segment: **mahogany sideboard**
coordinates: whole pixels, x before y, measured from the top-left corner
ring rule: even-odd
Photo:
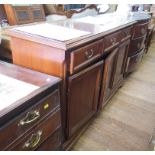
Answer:
[[[59,91],[61,79],[59,78],[48,75],[17,66],[15,65],[0,61],[0,84],[1,88],[0,95],[1,99],[0,110],[0,150],[17,150],[15,151],[23,150],[21,151],[28,150],[60,150],[62,145],[61,138],[62,131],[61,124],[61,119],[60,96]],[[25,93],[21,96],[20,95],[21,93]]]
[[[61,106],[62,110],[63,146],[64,150],[71,147],[72,143],[86,123],[102,109],[123,83],[126,70],[127,72],[127,67],[132,68],[130,64],[132,59],[127,63],[128,57],[131,56],[128,49],[132,49],[132,45],[129,43],[140,35],[139,28],[137,32],[137,19],[126,19],[116,16],[116,20],[111,20],[114,16],[110,14],[105,16],[110,20],[106,23],[104,15],[93,17],[86,18],[80,20],[69,20],[50,23],[51,28],[52,30],[53,25],[61,29],[60,27],[67,28],[56,40],[51,37],[42,36],[39,32],[35,34],[27,32],[18,29],[11,29],[6,31],[7,34],[11,36],[11,45],[13,57],[13,63],[45,73],[56,76],[61,77],[63,81],[61,89],[61,96],[62,102]],[[67,29],[74,30],[72,29],[91,32],[85,35],[62,41],[63,36],[67,35],[66,33]],[[46,30],[46,23],[43,23],[42,30]],[[36,28],[37,24],[31,24],[32,28]],[[145,17],[149,20],[150,17]],[[60,31],[58,29],[54,31]],[[138,45],[141,51],[140,45]]]

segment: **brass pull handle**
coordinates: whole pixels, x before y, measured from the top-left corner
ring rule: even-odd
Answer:
[[[40,129],[37,133],[32,134],[30,139],[26,142],[25,143],[23,147],[26,148],[34,148],[36,146],[38,146],[36,145],[40,142],[41,138],[42,132]]]
[[[135,63],[139,62],[138,61],[138,56],[135,60]]]
[[[26,116],[26,117],[21,120],[20,121],[18,125],[21,126],[25,126],[23,125],[29,124],[33,122],[39,118],[40,116],[40,114],[38,110],[34,110],[36,111],[28,112]]]
[[[110,40],[113,45],[116,43],[116,38],[113,38]]]
[[[141,44],[142,43],[138,43],[137,46],[138,50],[140,48]]]
[[[154,134],[152,135],[151,136],[149,140],[149,142],[151,149],[151,150],[155,151],[155,135]]]
[[[128,32],[126,31],[124,31],[124,34],[126,38],[128,36]]]
[[[152,135],[149,141],[149,145],[151,142],[155,147],[155,139],[152,138],[155,136]]]
[[[130,56],[129,58],[128,56],[127,63],[125,71],[127,73],[129,65],[130,60]]]
[[[144,35],[146,31],[143,27],[141,30],[142,35],[143,33]]]
[[[89,59],[94,55],[94,50],[92,48],[89,53],[87,50],[85,53],[86,58]]]

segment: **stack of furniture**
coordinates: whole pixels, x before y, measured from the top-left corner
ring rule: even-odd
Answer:
[[[124,83],[126,71],[134,71],[135,67],[140,61],[142,56],[148,23],[150,16],[148,15],[138,19],[133,17],[119,20],[120,16],[115,18],[119,19],[116,21],[111,20],[112,14],[105,16],[109,21],[105,21],[105,17],[104,15],[94,17],[90,17],[79,21],[74,20],[57,22],[48,25],[44,23],[40,25],[37,24],[29,25],[33,29],[39,26],[42,30],[46,30],[47,28],[54,30],[53,33],[59,31],[63,28],[63,36],[71,39],[66,39],[59,35],[55,38],[46,31],[43,33],[39,31],[35,32],[29,31],[26,26],[14,29],[10,29],[6,33],[11,36],[11,46],[13,54],[13,63],[22,66],[45,73],[56,76],[61,77],[63,81],[61,87],[61,98],[63,102],[61,103],[62,113],[62,125],[63,133],[62,137],[63,145],[63,149],[69,149],[78,135],[79,135],[91,118],[105,106],[118,89]],[[85,34],[76,37],[75,34],[83,33]],[[73,33],[77,31],[78,29],[78,33]]]

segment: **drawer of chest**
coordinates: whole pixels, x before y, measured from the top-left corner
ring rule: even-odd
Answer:
[[[61,127],[60,109],[57,109],[56,111],[51,114],[53,115],[51,115],[45,119],[31,131],[27,134],[21,138],[19,139],[7,149],[6,150],[23,151],[29,151],[34,150],[41,144],[52,134],[59,128]]]
[[[35,104],[35,105],[24,112],[22,113],[14,119],[12,120],[4,126],[3,125],[0,129],[0,150],[1,150],[11,143],[16,139],[20,137],[26,132],[36,125],[39,122],[47,115],[53,111],[56,108],[60,106],[60,102],[59,91],[58,89],[51,94],[43,99],[39,102]]]
[[[135,39],[131,41],[129,49],[129,56],[131,56],[135,54],[140,50],[143,48],[144,48],[145,37],[143,37],[141,38]]]
[[[106,51],[110,50],[116,46],[118,45],[121,40],[121,32],[120,31],[115,33],[114,33],[105,37],[104,40],[104,51]]]
[[[131,36],[132,27],[127,27],[129,28],[122,29],[121,32],[121,38],[120,36],[121,41],[124,41],[130,38]]]
[[[127,72],[131,72],[135,70],[137,68],[141,61],[143,56],[144,50],[143,49],[141,50],[135,55],[128,58],[127,65]]]
[[[75,71],[76,72],[85,67],[89,64],[95,60],[100,57],[103,51],[103,40],[99,40],[80,48],[71,52],[70,63],[70,72],[72,75]]]
[[[38,146],[36,150],[39,151],[52,151],[61,150],[61,144],[62,146],[61,141],[61,137],[62,139],[61,134],[61,129],[59,129],[49,137],[45,142]]]
[[[133,39],[141,37],[147,34],[148,24],[148,22],[140,24],[136,24],[134,27],[133,35]]]

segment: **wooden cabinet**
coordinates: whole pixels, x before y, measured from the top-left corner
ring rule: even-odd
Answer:
[[[125,42],[121,43],[118,47],[111,50],[109,55],[105,58],[104,72],[103,76],[101,92],[99,106],[100,110],[105,105],[112,96],[117,89],[118,89],[120,85],[123,80],[124,73],[127,59],[127,54],[130,41],[131,40],[126,40]]]
[[[60,80],[59,78],[40,73],[19,67],[8,63],[0,62],[0,76],[6,76],[14,80],[18,80],[20,83],[20,87],[28,89],[25,84],[32,85],[36,87],[36,89],[15,100],[11,94],[13,92],[17,89],[17,83],[14,87],[16,87],[13,89],[13,85],[10,85],[8,79],[8,83],[3,81],[1,77],[1,96],[3,97],[4,103],[1,103],[1,106],[7,103],[6,107],[0,109],[0,150],[16,150],[14,151],[23,150],[36,150],[39,146],[39,150],[44,150],[44,148],[49,149],[56,149],[61,147],[61,138],[56,138],[55,134],[57,131],[57,137],[61,137],[61,118],[60,97],[59,88]],[[5,88],[8,92],[4,97]],[[51,142],[48,139],[48,144],[45,140],[50,138]],[[10,98],[9,102],[4,98]],[[21,82],[25,82],[23,86]],[[8,91],[10,87],[11,91]]]
[[[4,4],[5,11],[7,16],[7,19],[10,25],[17,25],[30,23],[35,22],[44,21],[45,19],[45,15],[44,10],[42,5],[18,5]]]
[[[101,109],[105,104],[108,99],[109,99],[112,89],[112,80],[114,76],[114,69],[116,65],[116,62],[118,49],[117,47],[116,49],[112,50],[110,54],[109,54],[105,60],[104,67],[103,79],[102,84],[101,92],[100,101],[100,105],[99,105]]]
[[[1,137],[0,142],[1,144],[0,149],[8,144],[8,138],[10,142],[15,140],[16,139],[17,139],[27,132],[31,130],[35,126],[44,118],[49,115],[52,111],[58,108],[59,108],[60,104],[59,97],[59,90],[55,90],[54,92],[37,103],[36,103],[28,109],[23,112],[14,119],[12,119],[12,121],[6,125],[5,124],[5,128],[1,129],[0,136]],[[48,105],[48,107],[45,111],[44,107],[47,105]],[[10,128],[14,129],[10,131]]]
[[[127,54],[130,42],[130,40],[128,40],[124,42],[119,45],[119,49],[117,53],[117,59],[114,71],[115,72],[114,75],[114,79],[112,80],[113,82],[112,87],[114,87],[122,80],[124,75],[125,69],[127,58]]]
[[[103,63],[103,61],[101,61],[86,69],[74,75],[69,77],[68,86],[68,114],[67,112],[68,118],[68,134],[69,138],[71,136],[85,123],[96,113],[98,104],[99,94],[100,82],[101,78],[101,74]]]
[[[128,72],[132,72],[136,70],[142,60],[143,55],[144,53],[144,49],[140,50],[137,54],[130,57],[128,57],[127,64],[127,70]]]
[[[4,5],[0,4],[0,23],[2,24],[3,21],[6,20],[6,14],[4,9]]]
[[[139,21],[135,24],[134,25],[132,35],[130,46],[129,45],[128,58],[126,71],[126,75],[127,74],[134,71],[138,66],[141,61],[143,54],[143,52],[145,48],[146,41],[146,37],[148,30],[147,32],[148,28],[149,21],[148,19],[146,20],[141,20]]]
[[[63,101],[61,106],[63,115],[62,117],[63,127],[62,127],[64,136],[63,147],[65,149],[79,133],[80,130],[94,114],[106,104],[119,88],[122,85],[127,58],[129,44],[133,34],[132,31],[133,25],[138,22],[136,21],[127,20],[124,24],[124,21],[118,21],[118,25],[115,27],[108,29],[108,25],[105,26],[105,30],[103,25],[85,23],[71,20],[72,21],[63,21],[54,23],[54,26],[57,26],[56,31],[61,26],[69,28],[67,32],[74,33],[69,30],[71,28],[84,31],[89,31],[89,34],[82,36],[73,38],[69,40],[62,40],[61,36],[57,40],[47,35],[46,37],[40,33],[36,34],[24,32],[19,32],[14,29],[7,30],[7,34],[12,37],[11,43],[13,54],[13,62],[16,64],[49,74],[61,77],[63,79],[61,92]],[[142,33],[135,34],[133,40],[139,39],[140,45],[144,41],[138,38],[146,36],[141,29]],[[143,47],[135,44],[131,47],[137,50]],[[53,24],[50,24],[51,28],[53,28]],[[92,21],[95,20],[93,16]],[[36,24],[31,25],[32,27]]]

